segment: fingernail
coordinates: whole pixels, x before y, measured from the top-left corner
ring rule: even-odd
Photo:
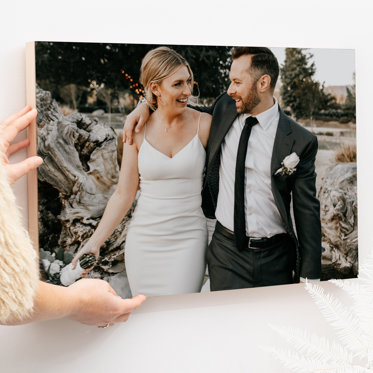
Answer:
[[[43,159],[40,157],[36,157],[34,160],[35,165],[39,166],[40,165],[43,163]]]

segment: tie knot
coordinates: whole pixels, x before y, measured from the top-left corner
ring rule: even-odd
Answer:
[[[246,118],[245,122],[245,126],[248,127],[253,127],[256,123],[257,125],[258,121],[257,118],[253,116],[248,116],[250,117]]]

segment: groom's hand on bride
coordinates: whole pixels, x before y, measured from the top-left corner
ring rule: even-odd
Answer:
[[[138,105],[126,118],[125,123],[123,130],[123,143],[127,143],[132,146],[133,140],[134,130],[136,133],[140,132],[143,127],[148,119],[150,115],[149,109],[147,104],[143,102]]]

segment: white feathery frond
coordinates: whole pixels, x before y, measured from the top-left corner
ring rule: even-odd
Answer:
[[[372,370],[361,366],[356,366],[356,365],[354,366],[348,366],[339,368],[335,370],[335,373],[372,373]]]
[[[305,356],[298,353],[293,352],[280,349],[271,348],[269,350],[273,356],[274,356],[283,363],[284,366],[298,373],[315,373],[319,372],[342,373],[371,373],[369,370],[363,367],[347,365],[342,363],[330,363],[321,359],[316,361],[315,360]]]
[[[328,280],[332,283],[343,290],[352,298],[353,302],[352,306],[350,306],[350,310],[359,320],[360,327],[365,333],[368,341],[371,341],[373,344],[373,295],[369,294],[373,288],[373,282],[367,284],[366,289],[368,289],[368,294],[364,289],[361,282],[358,278],[357,280]],[[363,268],[361,272],[363,275],[367,268]]]
[[[306,288],[326,319],[335,329],[343,344],[343,347],[322,337],[290,328],[271,326],[292,345],[298,352],[283,351],[271,349],[272,353],[289,368],[297,372],[369,373],[373,373],[373,253],[360,269],[360,273],[357,280],[330,280],[333,284],[341,289],[351,297],[352,304],[344,304],[334,296],[325,293],[323,289],[318,285],[307,283]]]
[[[373,348],[373,299],[367,299],[362,293],[361,296],[358,300],[356,300],[352,308],[352,310],[357,317],[359,318],[360,322],[360,326],[362,330],[364,330],[365,335],[367,341],[369,341],[370,348]]]
[[[367,356],[368,364],[373,367],[373,252],[368,257],[364,264],[360,266],[360,272],[358,277],[358,281],[360,286],[360,293],[358,298],[355,303],[355,308],[357,314],[361,320],[361,325],[364,329],[368,337],[369,344],[368,349]]]
[[[327,281],[332,283],[346,292],[351,298],[355,298],[356,294],[360,292],[360,284],[358,280],[353,281],[351,280],[332,279],[332,280]]]
[[[357,300],[358,304],[361,304],[361,311],[366,311],[370,316],[370,320],[373,321],[373,255],[372,253],[363,265],[362,264],[360,269],[360,273],[358,277],[358,281],[360,286],[360,292],[359,296]],[[369,325],[373,328],[373,324]]]
[[[308,356],[310,358],[316,360],[320,360],[337,363],[352,364],[354,356],[348,349],[341,345],[330,341],[324,337],[320,337],[313,333],[309,333],[308,331],[298,329],[290,327],[284,327],[271,325],[269,326],[290,343],[298,352]]]
[[[353,298],[353,304],[350,310],[359,320],[361,330],[364,330],[367,342],[368,351],[369,360],[373,360],[373,255],[370,255],[363,265],[360,268],[360,273],[357,280],[331,280],[332,283],[344,290]]]
[[[318,285],[307,283],[306,288],[312,297],[324,316],[331,324],[335,328],[338,335],[346,346],[360,356],[366,356],[368,348],[368,345],[366,335],[360,326],[359,320],[352,312],[342,305],[340,301],[330,294],[325,294],[324,290]]]
[[[313,360],[303,356],[297,353],[282,349],[277,349],[273,348],[269,350],[275,358],[282,362],[285,367],[290,369],[295,372],[300,373],[311,373],[317,371],[316,369],[320,369],[325,367],[325,362],[323,361],[316,362]]]

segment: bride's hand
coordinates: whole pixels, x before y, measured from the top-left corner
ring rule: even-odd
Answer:
[[[100,248],[93,245],[88,242],[83,246],[83,247],[79,249],[77,253],[75,255],[71,263],[72,263],[72,266],[73,270],[75,269],[77,264],[79,260],[84,254],[88,254],[90,253],[95,255],[97,261],[100,253]],[[93,267],[91,268],[89,268],[86,272],[88,273]]]

